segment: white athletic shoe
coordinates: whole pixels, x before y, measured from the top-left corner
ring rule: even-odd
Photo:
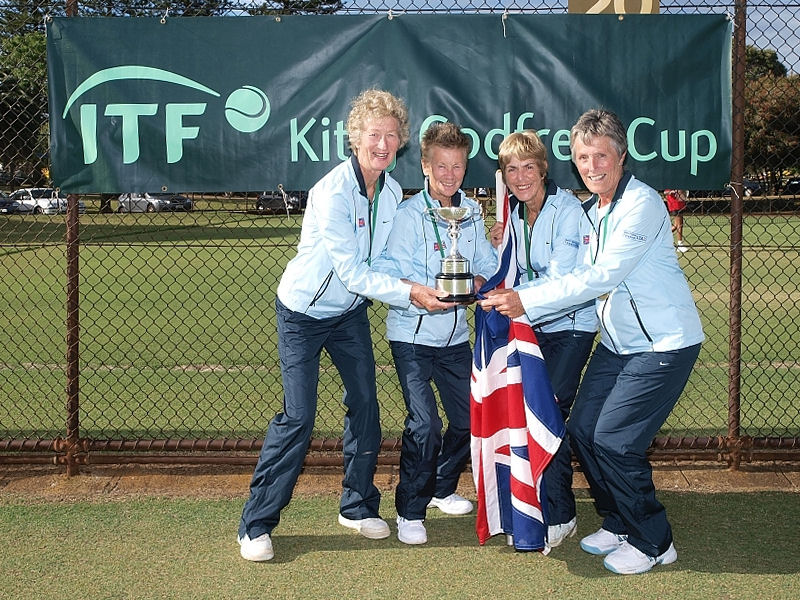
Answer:
[[[237,539],[240,546],[240,555],[245,559],[250,561],[259,562],[268,561],[274,557],[274,553],[272,543],[269,534],[265,533],[251,540],[248,535]]]
[[[637,574],[644,573],[650,570],[655,566],[659,564],[671,564],[677,560],[677,551],[672,543],[664,553],[656,557],[649,556],[638,549],[625,540],[619,548],[608,554],[604,560],[604,566],[609,570],[618,574]]]
[[[547,545],[551,547],[551,548],[559,546],[567,537],[571,537],[575,535],[577,530],[577,518],[575,517],[566,523],[548,526],[548,534]]]
[[[455,493],[443,498],[439,498],[433,497],[428,504],[427,508],[435,507],[440,509],[444,513],[452,515],[463,515],[471,513],[473,509],[473,504],[468,500]]]
[[[603,555],[608,554],[618,549],[627,539],[627,535],[616,534],[602,528],[595,532],[585,537],[580,541],[580,547],[585,551],[591,554],[598,555]]]
[[[402,543],[413,545],[423,544],[427,542],[427,534],[422,520],[408,520],[402,517],[397,516],[398,538]]]
[[[388,525],[384,520],[379,518],[349,519],[339,513],[338,521],[341,525],[355,530],[363,536],[370,539],[384,539],[390,535],[390,530]]]

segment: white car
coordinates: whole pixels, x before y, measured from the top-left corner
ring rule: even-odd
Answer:
[[[25,188],[14,191],[10,196],[11,201],[19,202],[20,208],[19,212],[31,212],[35,214],[52,214],[65,213],[67,209],[67,201],[65,197],[60,196],[58,191],[52,188]]]
[[[141,194],[137,193],[126,193],[119,196],[118,200],[119,204],[117,212],[121,213],[126,212],[147,212],[147,213],[178,210],[191,211],[193,208],[192,200],[180,194],[164,193],[145,193]]]

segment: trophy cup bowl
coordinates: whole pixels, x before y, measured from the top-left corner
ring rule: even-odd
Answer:
[[[442,302],[467,303],[474,301],[474,276],[470,271],[470,265],[469,260],[460,255],[457,246],[457,241],[460,236],[461,224],[475,218],[473,208],[449,206],[430,208],[429,212],[448,225],[448,236],[451,241],[449,254],[441,260],[441,272],[436,275],[436,289],[443,294],[439,298]]]

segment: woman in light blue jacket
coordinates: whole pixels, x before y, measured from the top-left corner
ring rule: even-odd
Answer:
[[[517,258],[516,270],[520,275],[520,284],[543,281],[565,275],[575,268],[581,241],[579,226],[582,213],[580,200],[571,193],[561,189],[553,182],[547,180],[548,164],[546,147],[534,131],[511,133],[499,146],[498,161],[504,180],[510,192],[510,234],[516,238]],[[568,419],[583,370],[592,348],[597,329],[597,321],[592,300],[532,322],[562,417]],[[546,522],[548,526],[547,543],[550,547],[559,546],[566,537],[574,535],[577,526],[575,497],[572,488],[572,455],[567,435],[543,474],[547,499]],[[492,243],[499,246],[503,233],[503,223],[499,222],[491,230]]]
[[[278,286],[276,309],[279,355],[284,394],[283,410],[271,420],[250,485],[250,495],[244,506],[238,536],[241,557],[253,561],[267,561],[275,556],[270,535],[278,524],[281,510],[289,503],[309,445],[316,414],[320,356],[324,347],[344,382],[345,422],[343,436],[344,475],[338,522],[372,540],[390,536],[388,524],[379,517],[380,493],[373,482],[381,438],[373,353],[367,309],[370,298],[402,306],[414,305],[437,311],[450,307],[437,299],[436,289],[393,277],[373,268],[383,251],[402,193],[399,185],[385,172],[409,137],[407,108],[401,100],[381,90],[367,90],[354,100],[347,126],[353,156],[333,169],[311,188],[296,256],[289,262]]]
[[[459,477],[470,456],[470,382],[472,358],[465,306],[452,303],[447,310],[431,313],[413,307],[391,306],[387,319],[387,333],[408,413],[402,438],[399,481],[396,492],[398,539],[407,544],[422,544],[428,540],[423,520],[429,505],[449,514],[465,514],[472,511],[472,503],[455,493]],[[389,237],[386,253],[396,276],[433,286],[441,269],[441,261],[449,252],[448,227],[427,210],[434,207],[458,206],[471,208],[475,217],[462,225],[457,247],[460,254],[470,261],[471,272],[475,274],[476,291],[496,269],[497,257],[487,239],[479,206],[460,189],[465,173],[471,139],[452,123],[436,123],[425,132],[421,141],[423,173],[427,176],[424,189],[401,204],[395,217],[395,224]],[[447,431],[442,436],[442,423],[431,384],[432,380],[436,385],[448,423]]]
[[[623,574],[643,573],[660,564],[670,564],[678,558],[664,507],[657,501],[646,451],[679,398],[699,354],[704,335],[691,291],[678,263],[673,243],[669,216],[659,193],[623,170],[627,149],[626,130],[617,115],[603,110],[591,110],[582,115],[571,131],[571,157],[592,197],[584,205],[581,232],[580,266],[566,275],[493,293],[481,303],[485,310],[496,309],[512,318],[525,312],[535,322],[575,303],[594,299],[602,336],[589,362],[567,426],[575,450],[591,488],[596,510],[604,518],[600,530],[580,540],[583,551],[604,556],[605,568]]]

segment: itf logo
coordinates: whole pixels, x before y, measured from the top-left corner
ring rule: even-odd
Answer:
[[[149,80],[170,83],[196,90],[217,98],[221,97],[220,93],[198,82],[172,72],[157,68],[135,65],[124,65],[98,71],[83,81],[70,96],[63,111],[62,118],[66,119],[68,112],[78,99],[91,89],[106,83],[124,80]],[[253,86],[245,85],[230,93],[225,101],[224,113],[227,123],[235,130],[242,133],[252,133],[262,128],[270,118],[270,102],[265,92]],[[194,103],[166,103],[164,107],[164,131],[167,163],[178,163],[183,156],[184,140],[197,139],[200,127],[185,125],[184,118],[188,116],[201,116],[206,112],[207,102]],[[122,156],[125,164],[135,163],[140,155],[140,119],[157,116],[159,103],[109,103],[105,108],[102,116],[121,119]],[[79,104],[79,126],[83,147],[84,164],[92,164],[98,159],[98,107],[95,103]]]

